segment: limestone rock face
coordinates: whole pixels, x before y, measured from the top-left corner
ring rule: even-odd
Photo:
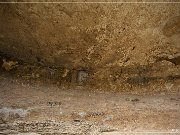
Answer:
[[[102,80],[109,80],[109,82],[120,80],[125,77],[123,80],[129,78],[129,76],[140,76],[146,72],[148,74],[158,75],[156,73],[150,73],[152,66],[148,66],[155,63],[155,68],[152,70],[161,68],[165,69],[171,67],[177,69],[168,72],[166,75],[172,75],[173,71],[177,76],[177,71],[179,71],[179,65],[173,63],[171,59],[175,58],[179,62],[180,44],[180,4],[176,3],[157,4],[149,3],[144,4],[126,3],[111,4],[105,3],[60,3],[56,4],[50,3],[44,3],[38,4],[32,3],[24,4],[0,4],[0,49],[1,53],[17,58],[30,63],[40,63],[47,66],[60,67],[66,67],[68,70],[82,68],[93,70],[93,79]],[[143,80],[144,76],[140,79],[146,82],[147,78]],[[129,79],[130,83],[133,79]],[[149,79],[153,80],[154,78]]]

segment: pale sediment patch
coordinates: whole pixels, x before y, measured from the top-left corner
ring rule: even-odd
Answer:
[[[4,107],[0,109],[0,113],[5,115],[6,118],[11,115],[17,115],[21,117],[25,117],[28,113],[28,110],[27,110],[20,108],[16,109],[5,107]]]

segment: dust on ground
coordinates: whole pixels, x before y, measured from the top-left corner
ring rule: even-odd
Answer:
[[[85,134],[89,135],[110,134],[133,132],[152,132],[156,133],[160,132],[177,134],[180,130],[180,98],[179,89],[175,93],[167,94],[161,93],[154,95],[136,95],[117,92],[115,93],[105,91],[89,90],[80,86],[73,89],[61,88],[55,85],[29,82],[2,73],[0,77],[0,134],[18,134],[23,133],[47,135],[50,134],[66,134],[70,135],[73,134],[78,135]]]

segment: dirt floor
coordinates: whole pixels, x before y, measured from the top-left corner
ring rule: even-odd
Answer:
[[[17,134],[20,135],[94,135],[149,134],[153,135],[164,134],[180,134],[180,2],[175,2],[176,0],[171,0],[152,2],[149,0],[132,0],[135,2],[120,2],[120,0],[95,0],[98,2],[93,2],[93,0],[71,0],[67,2],[60,1],[51,3],[50,0],[41,0],[38,2],[32,2],[36,0],[21,0],[21,2],[11,3],[9,0],[4,3],[0,2],[0,134],[5,135]]]
[[[56,85],[44,84],[36,82],[23,80],[1,73],[0,78],[0,134],[37,135],[47,135],[51,134],[56,135],[108,135],[131,134],[180,134],[180,99],[179,86],[176,92],[169,94],[168,90],[164,90],[168,93],[164,93],[165,92],[149,95],[136,95],[117,92],[116,93],[93,90],[89,90],[79,86],[74,89],[60,88]]]

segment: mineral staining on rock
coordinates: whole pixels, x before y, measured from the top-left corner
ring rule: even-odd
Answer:
[[[18,66],[18,62],[16,61],[6,61],[6,59],[3,59],[3,61],[2,68],[6,70],[7,71],[9,71],[13,69]]]

